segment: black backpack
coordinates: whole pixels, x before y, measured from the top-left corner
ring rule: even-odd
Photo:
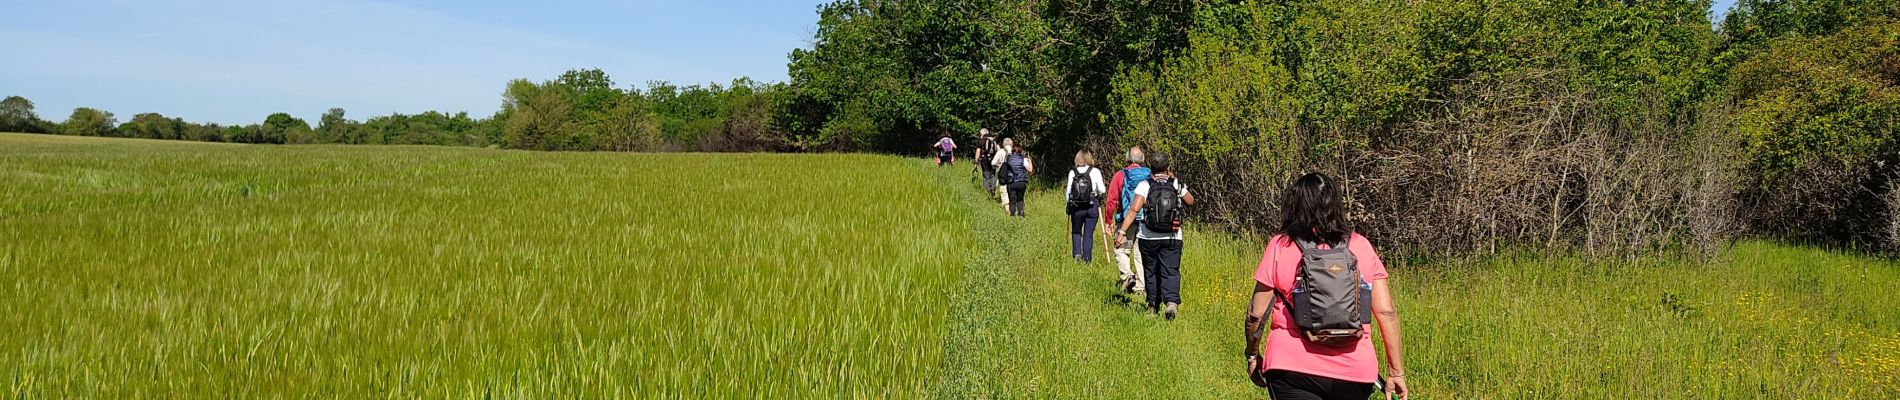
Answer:
[[[1148,182],[1149,190],[1143,210],[1143,222],[1148,231],[1160,233],[1170,233],[1177,232],[1182,224],[1183,203],[1178,189],[1173,178],[1151,177]]]
[[[1076,170],[1070,185],[1068,196],[1068,209],[1071,213],[1096,206],[1099,194],[1095,192],[1090,174],[1096,170],[1092,166],[1082,170]]]
[[[1301,249],[1302,257],[1288,303],[1294,324],[1308,342],[1334,347],[1346,347],[1357,343],[1371,317],[1371,287],[1363,279],[1357,266],[1356,256],[1348,249],[1350,238],[1323,251],[1313,242],[1288,237]]]

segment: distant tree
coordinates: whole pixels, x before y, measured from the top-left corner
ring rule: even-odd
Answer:
[[[542,150],[557,150],[565,148],[564,134],[573,123],[571,116],[575,104],[568,92],[553,84],[539,84],[523,79],[517,79],[509,83],[504,93],[504,104],[497,117],[502,120],[502,137],[504,145],[512,148]]]
[[[318,140],[322,142],[358,144],[365,143],[361,123],[345,118],[345,110],[341,108],[331,108],[320,118],[319,123],[315,130]]]
[[[117,122],[115,118],[110,112],[86,107],[80,107],[75,109],[71,115],[60,127],[61,134],[81,136],[104,136],[111,135]]]
[[[28,99],[18,96],[10,96],[0,101],[0,132],[46,133],[45,122],[39,119],[34,110],[34,104]]]
[[[228,140],[223,136],[223,128],[216,124],[207,124],[185,123],[181,134],[181,138],[186,140],[216,142],[223,142]]]
[[[257,125],[243,126],[234,126],[223,127],[220,135],[221,141],[233,143],[254,143],[254,138]]]
[[[262,141],[257,143],[315,143],[315,138],[310,127],[305,121],[280,112],[269,115],[262,126]]]
[[[129,121],[118,127],[119,135],[127,137],[170,140],[175,139],[181,139],[184,128],[184,124],[182,120],[167,118],[157,113],[142,113],[136,115]]]

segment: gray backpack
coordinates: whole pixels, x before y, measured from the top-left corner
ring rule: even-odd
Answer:
[[[1309,342],[1334,347],[1355,345],[1362,335],[1362,331],[1371,318],[1371,287],[1363,279],[1357,266],[1357,260],[1345,241],[1323,250],[1318,248],[1316,243],[1293,238],[1303,254],[1288,303],[1295,324]]]

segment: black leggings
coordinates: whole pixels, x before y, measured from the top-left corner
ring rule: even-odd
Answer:
[[[1283,370],[1270,370],[1266,374],[1267,388],[1271,397],[1276,400],[1366,400],[1373,392],[1375,386],[1371,383],[1353,382]]]
[[[1023,200],[1026,187],[1026,182],[1015,182],[1007,185],[1007,189],[1010,202],[1009,211],[1009,215],[1014,216],[1025,216]]]

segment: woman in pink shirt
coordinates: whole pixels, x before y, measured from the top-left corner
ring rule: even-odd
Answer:
[[[1380,345],[1386,357],[1387,397],[1409,398],[1402,361],[1399,318],[1387,283],[1387,271],[1368,240],[1350,230],[1344,216],[1344,205],[1340,190],[1327,175],[1312,173],[1298,179],[1284,192],[1282,234],[1271,238],[1254,275],[1256,283],[1245,326],[1246,350],[1249,371],[1256,383],[1266,387],[1274,399],[1364,399],[1372,393],[1379,378],[1378,362],[1371,338],[1371,320],[1359,330],[1360,339],[1328,345],[1311,341],[1293,321],[1287,306],[1303,264],[1300,242],[1310,243],[1317,253],[1343,243],[1355,261],[1359,276],[1371,289],[1371,314],[1381,329]],[[1259,346],[1264,335],[1265,353]]]

